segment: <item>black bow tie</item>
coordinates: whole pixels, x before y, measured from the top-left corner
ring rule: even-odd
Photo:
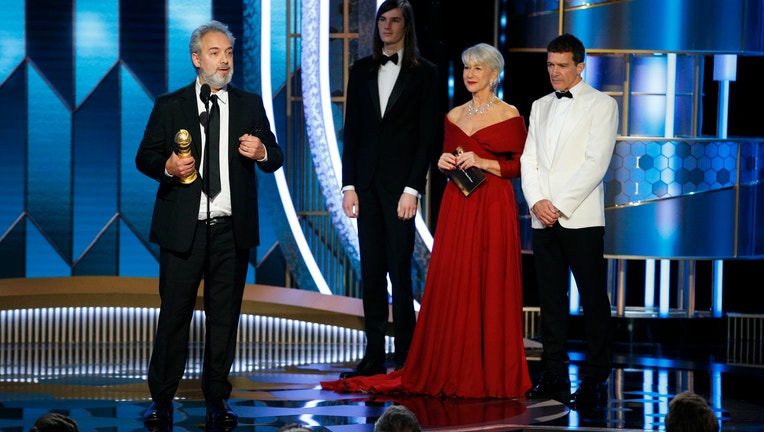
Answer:
[[[380,64],[385,65],[388,61],[392,61],[395,64],[399,63],[398,62],[398,54],[396,51],[396,53],[389,57],[383,54],[380,59]]]
[[[560,99],[564,97],[571,98],[573,98],[573,96],[570,91],[561,92],[559,91],[555,91],[555,94],[558,99]]]

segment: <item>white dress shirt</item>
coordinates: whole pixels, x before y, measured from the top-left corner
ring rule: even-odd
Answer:
[[[211,218],[231,215],[231,196],[229,175],[228,154],[229,150],[228,146],[229,138],[229,108],[227,88],[224,88],[215,93],[218,99],[218,104],[220,112],[220,135],[219,140],[220,146],[219,150],[221,189],[220,193],[211,200],[207,200],[207,195],[202,191],[200,198],[200,203],[198,219],[203,220],[208,218],[208,203],[209,205],[209,217]],[[205,166],[207,162],[205,153],[206,145],[206,135],[204,127],[200,123],[200,127],[202,138],[202,161],[200,165],[200,174],[203,176],[206,171]],[[197,98],[198,110],[200,114],[206,111],[204,104],[198,96]],[[197,79],[196,89],[197,95],[199,94],[201,86]],[[212,103],[208,103],[210,109]]]

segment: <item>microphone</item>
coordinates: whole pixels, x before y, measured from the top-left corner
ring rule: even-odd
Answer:
[[[205,107],[205,109],[207,109],[211,91],[210,85],[205,83],[201,86],[200,93],[200,98],[203,103],[204,103]]]
[[[205,108],[204,112],[200,113],[199,118],[201,124],[206,129],[209,123],[209,109],[208,105],[211,93],[210,85],[206,83],[201,86],[200,91],[200,98],[203,103]]]

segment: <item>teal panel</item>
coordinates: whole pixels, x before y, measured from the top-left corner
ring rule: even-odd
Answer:
[[[168,64],[169,90],[171,91],[191,83],[196,75],[195,70],[190,58],[189,45],[190,35],[195,28],[211,19],[211,2],[188,0],[168,0],[168,49],[167,60]],[[236,63],[233,71],[236,73]]]
[[[27,110],[25,92],[26,72],[25,68],[18,68],[0,87],[0,106],[7,107],[14,107],[14,109],[6,109],[0,119],[0,128],[3,132],[2,139],[3,152],[0,161],[0,213],[0,243],[5,242],[4,233],[23,215],[25,202],[26,134],[26,114]]]
[[[737,206],[735,188],[730,188],[650,201],[624,206],[606,209],[605,254],[615,256],[674,259],[726,259],[735,258],[735,226]]]
[[[271,85],[274,91],[286,85],[287,73],[292,65],[287,65],[287,44],[284,42],[289,40],[287,32],[288,24],[286,21],[288,16],[286,1],[273,1],[271,5],[270,28],[270,35],[271,39],[270,50],[271,62],[270,66],[271,76]],[[295,63],[294,67],[298,67],[300,56],[300,52],[292,52],[292,58]],[[300,17],[301,11],[291,11],[295,17]],[[294,70],[290,73],[295,73],[298,71]]]
[[[244,15],[242,43],[236,47],[242,53],[236,54],[238,61],[238,70],[244,74],[244,89],[256,93],[261,94],[260,70],[261,58],[261,11],[259,0],[244,0],[243,5]]]
[[[121,101],[122,108],[121,112],[120,163],[119,167],[120,177],[120,212],[128,223],[147,244],[154,199],[158,183],[139,172],[135,166],[135,157],[150,113],[154,102],[126,68],[122,68],[120,73]]]
[[[0,278],[18,278],[25,277],[26,247],[25,237],[26,231],[26,225],[23,219],[17,224],[10,229],[4,232],[2,242],[0,242]]]
[[[117,239],[118,233],[118,223],[116,218],[109,226],[104,228],[97,238],[91,245],[84,255],[79,258],[72,270],[73,276],[118,276],[117,264],[119,259]]]
[[[26,268],[25,277],[29,278],[42,277],[67,277],[72,275],[70,264],[65,260],[48,240],[37,228],[30,220],[27,220],[26,227]]]
[[[67,108],[33,67],[28,69],[28,173],[27,194],[28,212],[55,248],[61,252],[67,261],[71,261],[72,247],[72,200],[71,167],[72,157],[71,116]]]
[[[118,74],[116,70],[106,76],[92,94],[80,107],[74,115],[73,177],[73,255],[78,262],[79,257],[97,238],[118,212],[119,144],[119,106],[113,102],[119,99]]]
[[[248,265],[248,270],[247,275],[245,279],[245,283],[249,284],[253,284],[256,283],[256,276],[257,272],[255,267],[251,264]]]
[[[76,0],[75,5],[75,80],[76,105],[80,104],[93,90],[118,60],[119,54],[119,0]]]
[[[158,277],[159,271],[158,260],[146,246],[143,240],[137,237],[128,225],[121,220],[119,232],[119,276],[128,277]]]
[[[158,95],[166,91],[167,77],[167,65],[165,61],[166,39],[167,7],[163,1],[143,1],[139,2],[131,1],[121,1],[120,6],[120,60],[143,85],[149,94]]]
[[[74,0],[45,1],[41,0],[35,1],[29,0],[26,5],[26,55],[27,61],[34,64],[38,72],[49,84],[66,104],[71,107],[76,105],[74,101],[74,57],[75,53],[74,20]]]
[[[0,56],[0,83],[4,82],[13,71],[23,61],[25,54],[25,39],[26,35],[25,28],[25,15],[24,0],[3,0],[3,12],[0,16],[0,52],[3,52]]]

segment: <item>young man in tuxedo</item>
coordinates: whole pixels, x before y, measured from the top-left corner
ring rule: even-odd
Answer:
[[[388,321],[387,275],[392,285],[392,308],[395,343],[394,361],[396,370],[402,368],[405,363],[415,326],[411,265],[415,239],[415,218],[419,198],[424,190],[438,130],[437,67],[418,54],[413,9],[407,0],[387,0],[378,7],[372,55],[357,60],[351,69],[347,86],[343,144],[343,210],[348,217],[358,218],[358,224],[366,342],[365,356],[353,371],[341,373],[341,377],[364,376],[386,373],[384,340]]]

